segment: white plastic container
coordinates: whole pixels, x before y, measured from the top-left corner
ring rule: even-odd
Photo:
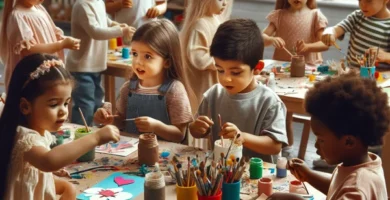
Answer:
[[[225,157],[226,157],[227,152],[232,140],[228,139],[225,139],[223,140],[224,146],[222,147],[220,138],[219,140],[216,140],[214,146],[214,161],[218,161],[217,162],[221,159],[221,153],[224,153]],[[229,154],[227,158],[231,157],[229,156],[234,154],[235,158],[240,158],[242,157],[243,147],[242,145],[238,146],[237,144],[233,144],[230,150]]]

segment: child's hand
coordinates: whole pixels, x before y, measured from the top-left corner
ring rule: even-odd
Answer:
[[[118,128],[112,125],[107,125],[100,129],[95,132],[95,136],[97,137],[98,145],[98,146],[112,141],[116,143],[117,142],[120,140],[120,133]]]
[[[59,177],[66,177],[70,178],[71,177],[69,172],[63,168],[57,171],[53,172],[53,174]]]
[[[308,174],[310,173],[310,169],[309,168],[303,160],[296,158],[294,158],[290,160],[289,159],[287,167],[290,171],[296,178],[302,182],[307,182],[308,178]]]
[[[137,128],[140,132],[155,132],[156,128],[158,127],[161,122],[160,121],[150,117],[139,117],[134,120],[136,121],[134,121]]]
[[[122,8],[132,8],[133,4],[132,0],[122,0]]]
[[[214,123],[209,117],[205,116],[199,116],[192,124],[191,122],[190,129],[193,133],[194,132],[202,134],[206,134],[211,126],[215,124]]]
[[[100,108],[95,112],[94,117],[94,122],[98,124],[102,124],[106,125],[108,124],[112,124],[114,120],[114,118],[111,113],[107,110],[103,108]]]
[[[65,37],[61,42],[62,47],[67,49],[78,50],[80,47],[80,41],[81,40],[70,37]]]
[[[134,32],[137,30],[133,27],[129,26],[125,27],[121,27],[123,33],[123,37],[125,41],[131,41],[132,36],[133,38]]]
[[[159,16],[160,14],[160,13],[159,9],[155,6],[156,7],[153,7],[149,9],[148,10],[146,14],[146,17],[150,18],[154,18]]]
[[[272,43],[275,48],[283,48],[285,46],[285,42],[282,38],[278,37],[272,37]]]
[[[233,139],[235,136],[236,135],[241,132],[235,124],[227,122],[228,123],[226,123],[222,126],[222,130],[220,131],[219,135],[224,137],[225,138]]]
[[[298,40],[300,41],[297,41],[296,45],[297,49],[297,53],[300,54],[301,54],[305,53],[309,51],[309,46],[302,40]]]
[[[321,38],[321,40],[324,44],[328,46],[332,46],[335,42],[336,40],[334,34],[323,34]]]

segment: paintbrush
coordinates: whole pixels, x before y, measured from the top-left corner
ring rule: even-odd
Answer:
[[[85,119],[82,111],[80,107],[79,106],[79,111],[85,126],[87,132],[91,132],[90,131],[88,127],[87,123]]]
[[[303,185],[305,190],[307,193],[308,194],[309,194],[308,190],[304,182],[302,182]]]
[[[123,120],[124,121],[133,121],[137,119],[135,118],[131,118]]]
[[[237,134],[236,134],[229,147],[226,155],[225,161],[226,163],[226,159],[230,152],[232,146],[236,141],[236,139],[240,137],[240,133],[239,133]]]
[[[187,158],[188,162],[188,166],[187,181],[187,185],[189,188],[190,184],[190,175],[189,177],[190,171],[190,157],[188,156]]]
[[[284,46],[283,45],[283,49],[292,57],[295,56]]]
[[[182,165],[179,163],[176,165],[178,170],[176,173],[177,173],[176,176],[178,177],[178,181],[176,182],[180,183],[179,186],[185,186],[183,185],[182,170],[181,172]]]
[[[106,115],[106,117],[114,117],[112,118],[116,117],[119,117],[119,115]]]
[[[342,50],[339,45],[335,42],[332,44],[334,45],[336,49],[338,49],[340,53],[344,55],[346,57],[347,56]]]
[[[220,114],[218,114],[218,116],[220,127],[221,132],[222,130],[222,119]],[[223,139],[224,141],[224,139],[222,135],[220,136],[221,140],[221,146],[224,147]]]
[[[201,175],[201,171],[199,170],[197,170],[196,173],[197,178],[198,178],[201,188],[201,189],[204,195],[205,194],[206,195],[207,194],[205,186]]]

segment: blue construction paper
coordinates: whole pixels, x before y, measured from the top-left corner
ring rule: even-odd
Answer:
[[[132,199],[144,192],[144,177],[141,177],[130,175],[125,174],[121,172],[117,172],[112,174],[108,177],[92,187],[90,188],[102,188],[106,189],[111,188],[116,188],[121,187],[123,188],[123,192],[127,192],[132,194],[133,195]],[[133,179],[135,182],[132,184],[125,185],[121,186],[118,186],[114,181],[115,177],[122,177],[125,179]],[[89,197],[85,196],[83,192],[82,194],[78,195],[77,198],[79,200],[89,200]]]

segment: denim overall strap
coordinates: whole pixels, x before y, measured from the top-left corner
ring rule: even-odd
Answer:
[[[169,90],[173,82],[173,80],[164,81],[162,85],[160,86],[158,90],[161,94],[139,94],[135,93],[138,86],[138,78],[130,81],[129,87],[130,91],[128,95],[127,105],[126,112],[126,118],[129,119],[145,116],[143,117],[150,117],[158,120],[166,124],[171,124],[170,119],[168,113],[166,102],[166,94]],[[126,121],[126,132],[131,133],[140,133],[135,125],[134,120]]]

